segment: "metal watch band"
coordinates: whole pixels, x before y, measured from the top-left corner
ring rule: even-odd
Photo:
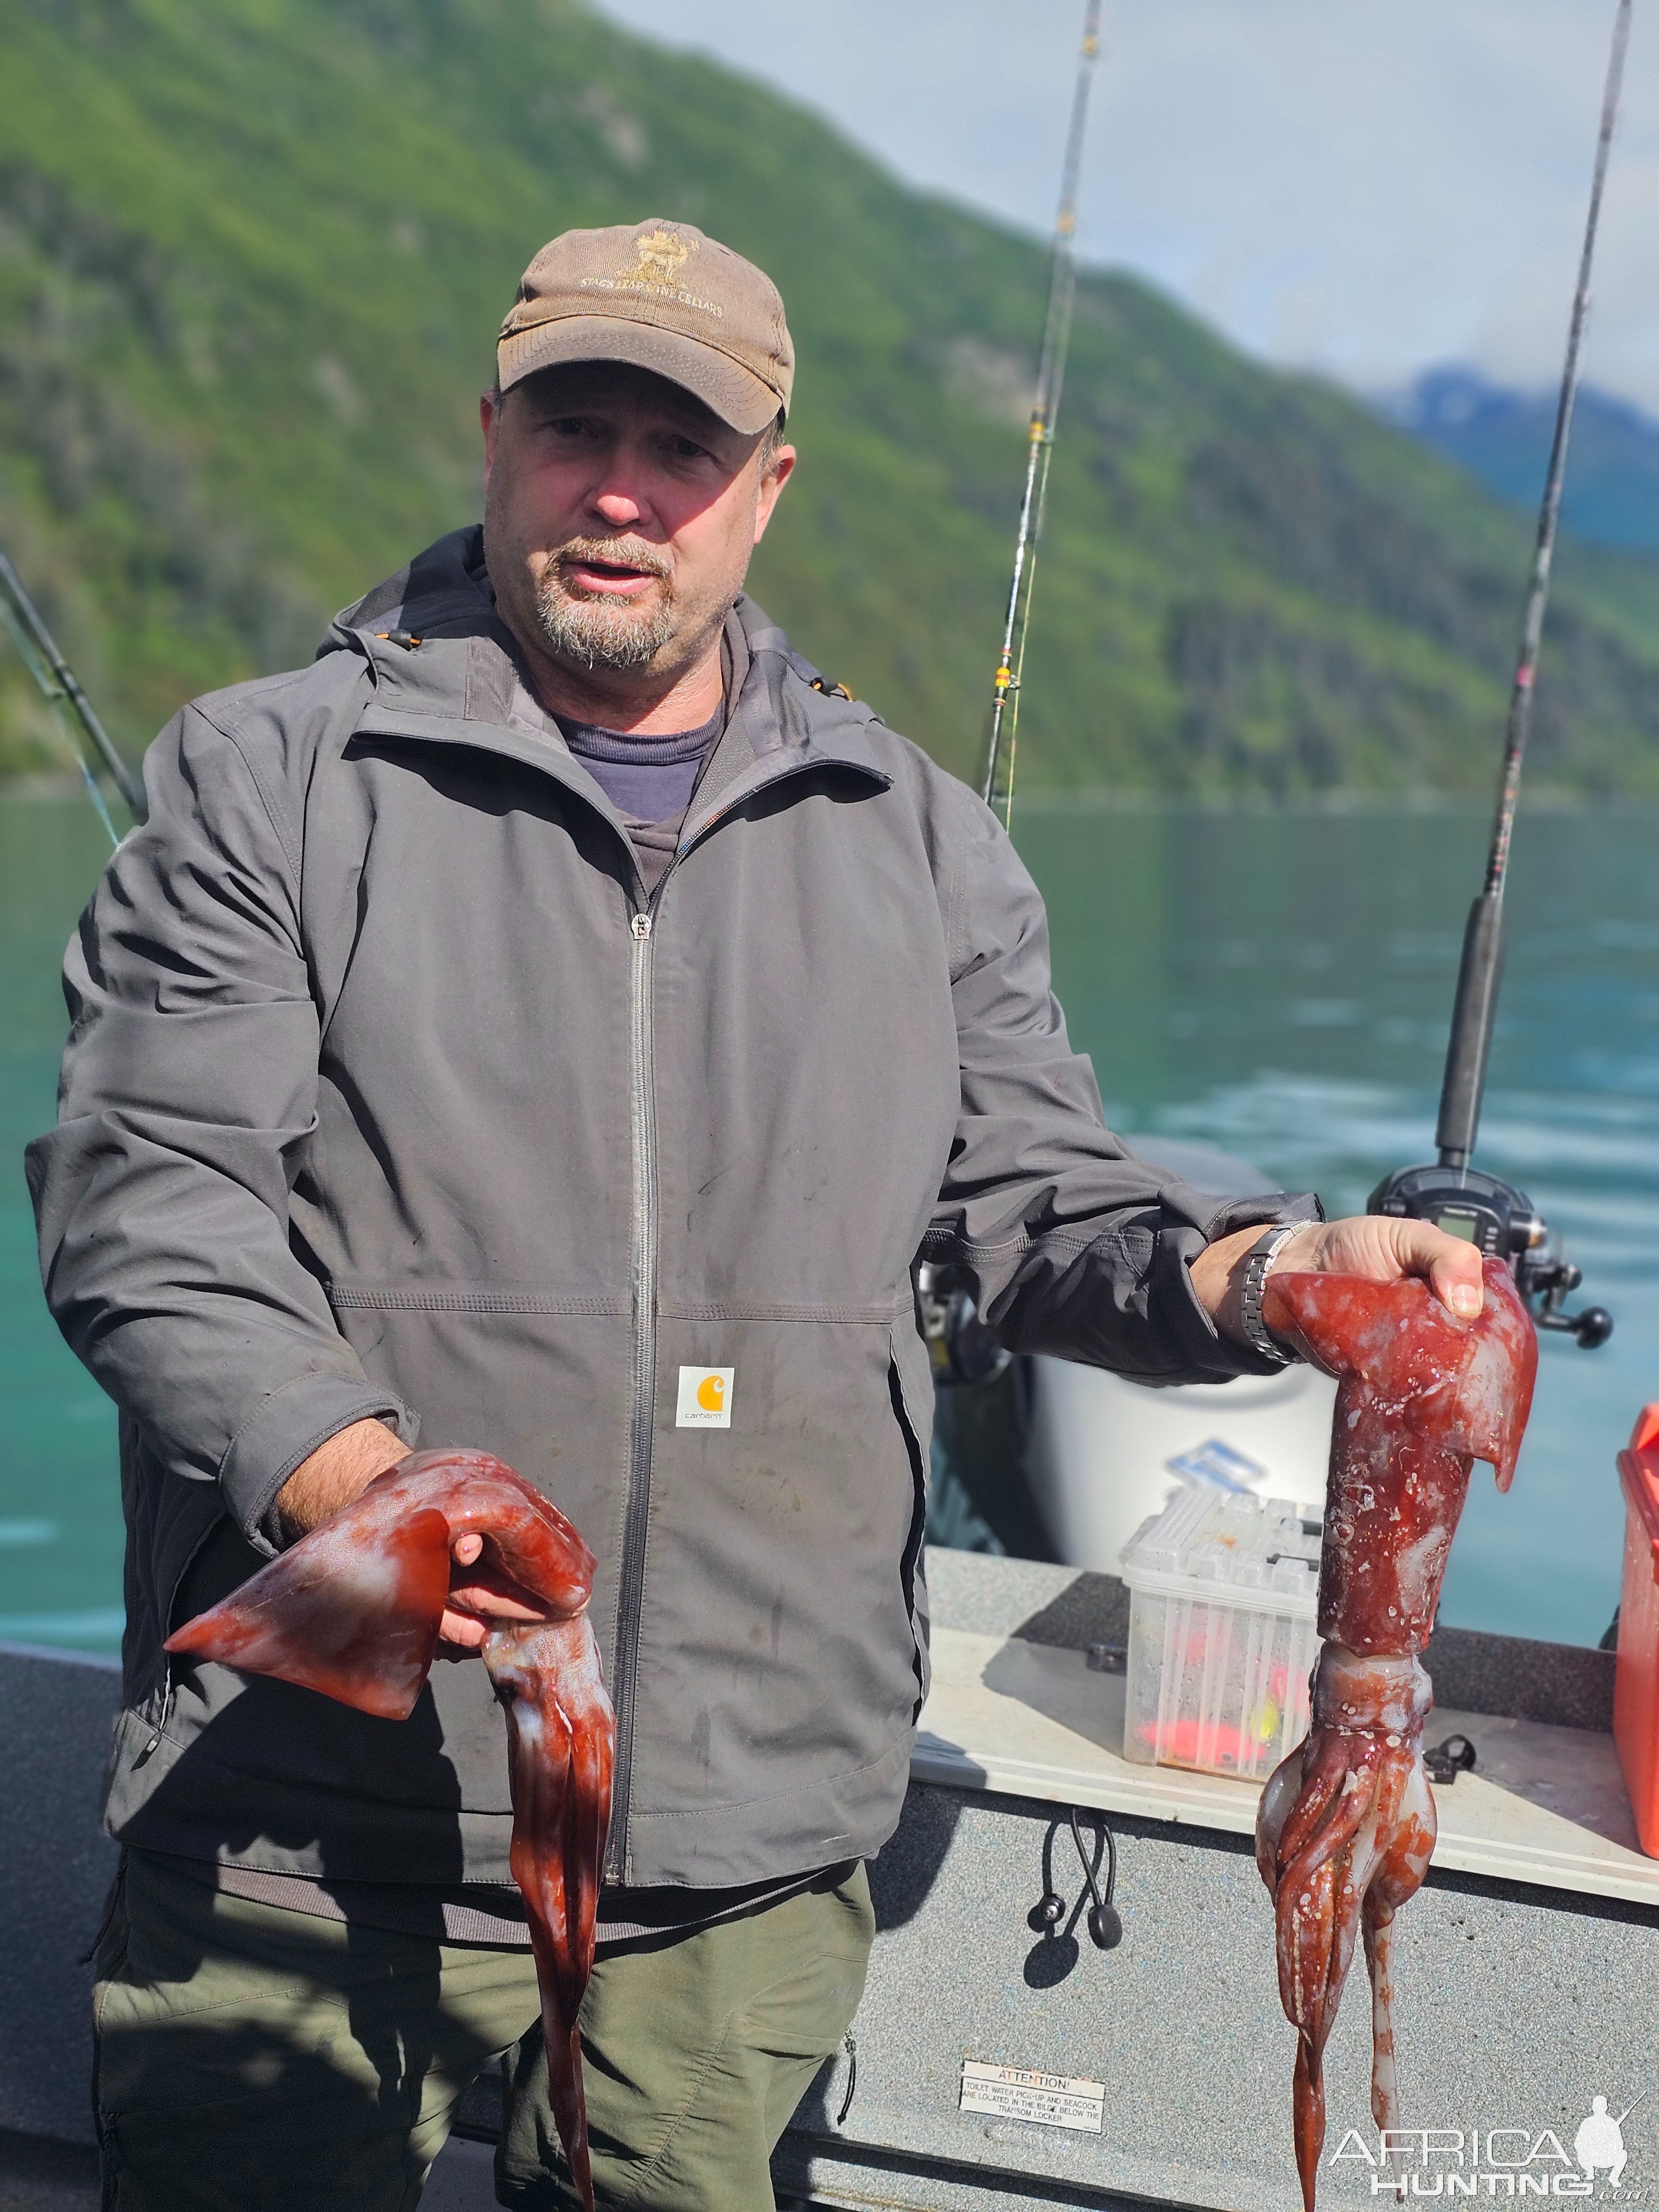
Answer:
[[[1296,1232],[1298,1224],[1274,1225],[1263,1233],[1247,1255],[1241,1289],[1241,1322],[1250,1345],[1261,1356],[1279,1366],[1291,1364],[1298,1355],[1270,1334],[1262,1318],[1262,1294],[1267,1272],[1279,1246]]]

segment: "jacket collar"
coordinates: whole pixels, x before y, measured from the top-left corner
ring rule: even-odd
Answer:
[[[355,726],[364,736],[462,745],[508,758],[547,775],[595,807],[626,841],[626,825],[598,785],[566,747],[561,732],[524,679],[515,644],[496,615],[483,562],[481,526],[475,526],[440,540],[334,621],[318,653],[356,652],[366,663],[373,688]],[[720,743],[712,770],[730,762],[730,773],[706,777],[681,834],[681,850],[757,789],[813,769],[848,769],[884,788],[892,782],[871,740],[872,709],[824,690],[817,671],[793,652],[784,632],[744,595],[729,618],[740,627],[749,663],[731,718],[742,744]]]

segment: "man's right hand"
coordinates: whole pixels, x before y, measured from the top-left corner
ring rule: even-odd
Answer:
[[[400,1438],[382,1422],[370,1418],[337,1432],[302,1462],[279,1490],[275,1502],[278,1527],[286,1542],[293,1543],[328,1520],[358,1497],[375,1478],[409,1455]],[[457,1604],[446,1608],[440,1625],[439,1656],[455,1659],[477,1656],[487,1635],[490,1619],[532,1620],[545,1617],[546,1608],[508,1577],[480,1563],[483,1540],[476,1534],[462,1534],[453,1546],[451,1589]]]

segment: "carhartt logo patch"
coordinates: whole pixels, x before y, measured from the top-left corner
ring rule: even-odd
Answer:
[[[730,1429],[734,1367],[716,1368],[683,1366],[679,1367],[677,1426]]]

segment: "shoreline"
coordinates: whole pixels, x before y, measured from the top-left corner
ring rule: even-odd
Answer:
[[[1105,787],[1044,787],[1017,792],[1013,817],[1082,812],[1098,815],[1169,813],[1226,815],[1343,816],[1366,813],[1396,815],[1489,815],[1492,803],[1486,795],[1425,790],[1389,793],[1349,787],[1275,798],[1262,796],[1214,796]],[[1534,786],[1522,793],[1518,811],[1522,816],[1579,813],[1659,814],[1659,794],[1587,796],[1560,787]],[[43,803],[84,799],[84,787],[74,773],[52,771],[0,777],[0,802]]]

